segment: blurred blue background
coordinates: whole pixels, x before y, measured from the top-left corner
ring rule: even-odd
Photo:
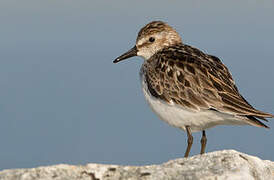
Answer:
[[[142,0],[130,2],[126,0],[107,1],[93,0],[49,0],[45,1],[29,0],[1,0],[0,5],[0,131],[0,169],[15,168],[24,168],[62,163],[83,164],[91,162],[131,165],[141,165],[159,163],[176,158],[183,157],[186,146],[186,134],[181,130],[171,127],[157,118],[148,107],[142,93],[138,73],[143,60],[137,57],[119,64],[113,64],[112,60],[133,46],[139,29],[152,20],[162,20],[167,22],[181,34],[184,42],[221,58],[230,70],[241,92],[252,105],[261,110],[274,113],[274,98],[273,94],[274,64],[274,0],[222,1],[215,0],[175,1],[148,1]],[[248,126],[235,127],[229,126],[220,126],[207,131],[208,141],[207,151],[233,149],[274,161],[274,119],[269,119],[270,130]],[[200,152],[200,133],[195,133],[191,156]]]

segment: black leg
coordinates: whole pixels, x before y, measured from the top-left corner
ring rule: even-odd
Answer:
[[[206,146],[207,140],[205,130],[202,131],[201,145],[201,149],[200,154],[204,154]]]
[[[187,132],[188,139],[187,143],[188,141],[188,144],[184,157],[188,157],[191,147],[193,143],[193,137],[191,133],[191,130],[189,126],[187,126],[185,127]]]

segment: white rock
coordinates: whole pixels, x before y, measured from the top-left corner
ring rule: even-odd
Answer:
[[[274,162],[266,160],[262,160],[256,157],[248,155],[232,150],[226,150],[222,151],[218,151],[209,153],[202,155],[198,155],[188,158],[175,159],[159,165],[141,166],[123,166],[115,165],[89,164],[83,166],[63,165],[65,164],[27,169],[13,169],[0,171],[0,180],[81,180],[118,180],[122,179],[131,180],[177,180],[175,179],[182,180],[274,180]]]

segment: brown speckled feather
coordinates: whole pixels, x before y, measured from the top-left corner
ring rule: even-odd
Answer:
[[[207,139],[205,130],[218,125],[250,125],[269,128],[258,119],[266,120],[265,118],[274,117],[274,115],[257,110],[248,103],[239,92],[231,75],[227,68],[217,57],[206,54],[195,48],[184,44],[180,35],[170,26],[166,23],[161,21],[152,21],[143,27],[139,32],[136,41],[135,46],[125,53],[115,59],[113,62],[117,63],[133,56],[140,56],[145,60],[140,71],[140,78],[145,98],[151,108],[160,119],[175,127],[185,130],[187,133],[187,146],[184,157],[188,157],[192,146],[193,140],[192,132],[202,131],[201,146],[200,155],[205,152]]]
[[[178,44],[165,48],[154,55],[148,60],[147,60],[143,66],[149,91],[154,97],[159,98],[169,103],[176,103],[183,107],[196,111],[203,109],[210,109],[238,116],[248,117],[247,119],[260,126],[266,126],[256,119],[257,118],[265,120],[266,117],[273,117],[273,115],[254,109],[240,94],[231,75],[226,67],[217,57],[205,54],[199,50],[190,46],[182,44]]]

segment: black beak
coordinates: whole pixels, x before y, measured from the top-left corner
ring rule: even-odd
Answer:
[[[117,63],[128,58],[135,56],[137,56],[137,49],[135,45],[134,47],[127,52],[117,58],[113,61],[113,63]]]

